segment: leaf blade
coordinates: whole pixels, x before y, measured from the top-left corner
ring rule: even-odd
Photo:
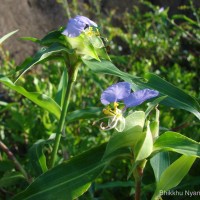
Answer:
[[[185,136],[175,132],[169,131],[168,131],[163,134],[155,141],[154,146],[154,152],[161,151],[171,151],[186,155],[198,157],[200,157],[200,143],[197,142]]]
[[[153,200],[160,196],[160,191],[167,191],[176,186],[177,186],[188,172],[190,169],[196,158],[195,157],[183,155],[169,166],[162,174],[158,183],[157,184],[156,190],[152,198],[152,200]]]
[[[0,38],[0,45],[6,40],[10,37],[17,32],[18,32],[18,30],[14,30],[16,31],[13,31],[7,34]]]
[[[39,93],[35,92],[30,92],[26,91],[23,87],[15,85],[9,78],[4,76],[0,75],[0,82],[2,83],[11,89],[26,97],[27,98],[32,101],[39,106],[53,114],[56,118],[58,118],[60,117],[61,109],[59,105],[51,98],[44,94]]]

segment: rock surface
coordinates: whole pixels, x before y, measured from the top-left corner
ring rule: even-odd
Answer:
[[[65,13],[61,5],[60,5],[54,0],[1,0],[0,13],[1,13],[0,22],[0,37],[1,37],[10,32],[18,29],[19,31],[15,35],[11,37],[3,43],[4,48],[10,52],[10,57],[15,59],[16,63],[18,64],[24,60],[28,56],[32,55],[38,46],[31,42],[19,40],[20,37],[25,37],[29,36],[39,38],[41,38],[46,35],[49,31],[57,28],[66,24],[68,19],[65,17]]]
[[[0,20],[0,37],[1,37],[8,33],[17,29],[19,29],[18,33],[13,36],[6,41],[3,45],[10,53],[12,58],[16,61],[16,64],[20,64],[27,56],[33,55],[36,50],[37,50],[38,46],[30,42],[19,40],[20,37],[24,37],[29,36],[38,38],[42,38],[44,36],[50,31],[56,29],[61,26],[63,26],[67,23],[68,19],[65,14],[63,7],[54,0],[0,0],[0,11],[1,15]],[[139,4],[137,0],[101,0],[101,12],[105,14],[105,15],[109,15],[111,10],[114,9],[117,11],[117,16],[112,16],[113,19],[118,18],[117,24],[126,11],[132,11],[132,7]],[[151,2],[162,7],[170,7],[169,13],[172,14],[180,11],[178,9],[180,5],[188,4],[188,0],[175,1],[173,0],[151,0]],[[93,10],[94,2],[89,0],[76,0],[78,8],[76,12],[81,12],[78,14],[83,14],[87,13],[86,16],[90,15],[86,12]],[[195,7],[200,7],[200,1],[193,0]],[[70,6],[70,10],[74,6],[71,0],[67,0]],[[74,15],[75,10],[71,10]],[[1,54],[0,56],[0,62],[1,60]]]

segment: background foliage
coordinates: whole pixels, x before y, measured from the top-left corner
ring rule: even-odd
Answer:
[[[147,72],[153,72],[157,74],[199,100],[200,64],[200,23],[199,18],[200,10],[195,8],[192,3],[179,9],[185,9],[192,13],[192,18],[181,14],[175,14],[169,17],[168,14],[168,8],[160,8],[148,2],[141,1],[140,3],[144,6],[145,12],[141,11],[138,6],[134,6],[131,11],[124,14],[116,26],[113,16],[117,17],[117,12],[113,9],[109,15],[101,12],[100,1],[90,1],[90,7],[85,4],[83,9],[87,9],[88,14],[94,17],[108,39],[107,47],[113,61],[122,71],[126,71],[134,75],[142,76]],[[35,175],[34,166],[32,166],[29,160],[32,145],[41,138],[48,139],[51,134],[55,132],[56,123],[51,114],[43,110],[17,93],[10,90],[6,89],[1,84],[0,103],[0,138],[10,149],[33,178]],[[64,153],[63,159],[69,158],[108,140],[112,133],[100,131],[98,125],[92,125],[96,118],[101,116],[101,110],[102,106],[99,99],[101,92],[109,85],[119,80],[117,78],[107,75],[97,75],[87,68],[81,68],[79,72],[81,75],[75,86],[69,107],[69,120],[70,124],[65,131],[68,133],[68,140],[63,139],[61,144]],[[115,160],[97,180],[85,195],[79,199],[119,199],[131,199],[130,195],[135,191],[130,190],[133,182],[130,178],[127,182],[127,173],[130,163],[125,159],[120,160]],[[29,91],[35,91],[55,97],[63,69],[63,62],[59,61],[48,61],[29,72],[19,80],[19,85],[21,85]],[[178,131],[194,140],[199,141],[200,134],[199,130],[200,126],[199,121],[191,114],[185,111],[161,106],[160,122],[161,126],[161,131]],[[14,169],[13,163],[7,158],[5,154],[0,153],[0,177],[11,177],[12,181],[6,180],[3,185],[0,185],[0,199],[10,199],[14,194],[23,190],[28,185],[23,177],[17,173]],[[197,160],[187,175],[178,187],[179,190],[199,190],[199,174],[198,170],[200,166],[199,160]],[[145,170],[143,181],[143,199],[148,199],[153,192],[151,188],[154,177],[150,164]],[[1,54],[3,61],[0,68],[2,74],[10,74],[15,68],[15,61],[10,58],[8,52],[0,46]],[[66,9],[67,16],[73,16],[83,11],[78,6],[78,2],[75,0],[70,3],[66,1],[59,1]],[[84,116],[80,116],[79,120],[73,120],[73,111],[87,108],[91,106],[93,110],[86,110]],[[171,162],[177,158],[176,154],[170,154]],[[47,145],[44,153],[48,154],[49,146]],[[180,199],[177,195],[175,199]]]

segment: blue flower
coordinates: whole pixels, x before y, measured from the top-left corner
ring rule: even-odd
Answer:
[[[159,92],[154,90],[148,89],[139,90],[135,92],[131,92],[131,87],[130,83],[126,82],[120,82],[118,83],[113,85],[109,87],[104,91],[103,92],[101,96],[101,103],[107,106],[103,111],[105,115],[109,116],[108,126],[103,126],[102,122],[100,126],[102,130],[109,130],[113,128],[120,132],[124,130],[125,124],[125,120],[123,116],[124,111],[128,108],[142,104],[143,102],[147,100],[155,97],[159,95]],[[122,101],[125,105],[124,109],[122,110],[118,109],[118,101]],[[112,105],[113,102],[113,107]]]
[[[126,108],[136,106],[141,104],[145,101],[154,97],[158,96],[159,92],[154,90],[148,89],[139,90],[131,93],[131,87],[130,83],[126,82],[120,82],[118,83],[113,85],[109,87],[104,91],[103,92],[101,96],[101,100],[102,104],[107,105],[114,102],[123,101],[125,105]]]
[[[68,23],[67,26],[67,27],[62,33],[62,34],[67,36],[68,37],[76,37],[80,35],[84,30],[90,27],[97,27],[97,24],[88,18],[84,16],[79,16],[79,15],[74,18],[71,18]]]
[[[101,100],[102,104],[107,105],[113,102],[117,102],[121,100],[122,100],[130,95],[131,89],[131,85],[129,83],[125,82],[120,82],[116,84],[114,84],[106,89],[102,94],[101,96]]]

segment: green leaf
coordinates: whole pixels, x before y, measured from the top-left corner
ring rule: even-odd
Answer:
[[[188,22],[192,25],[197,25],[195,26],[199,27],[199,23],[195,21],[183,14],[176,14],[172,16],[172,19],[179,19],[184,20]]]
[[[169,154],[168,152],[162,152],[158,153],[153,157],[150,159],[150,163],[153,169],[156,181],[157,183],[160,179],[160,177],[164,170],[170,165]]]
[[[67,114],[66,119],[67,123],[71,122],[76,120],[83,119],[98,118],[101,114],[102,112],[102,108],[96,107],[87,107],[89,108],[74,111]]]
[[[152,135],[150,129],[149,122],[147,125],[147,130],[141,134],[141,136],[138,140],[135,146],[134,151],[134,155],[135,159],[133,160],[138,161],[145,159],[146,158],[152,153],[153,149],[153,140]]]
[[[145,87],[149,87],[159,91],[161,94],[168,97],[162,101],[162,104],[176,108],[186,110],[192,113],[198,118],[200,119],[200,107],[197,101],[192,97],[186,93],[182,90],[178,88],[166,81],[162,79],[156,75],[148,73],[145,77],[148,81],[147,83],[142,83]]]
[[[21,37],[20,39],[22,40],[29,41],[37,43],[41,42],[40,41],[39,39],[32,37]]]
[[[46,172],[37,178],[35,180],[26,190],[19,194],[14,197],[13,200],[36,200],[41,199],[46,200],[53,199],[64,200],[62,199],[70,200],[74,199],[78,197],[88,190],[90,185],[112,160],[122,156],[126,156],[130,153],[126,150],[118,149],[107,157],[108,158],[104,159],[103,158],[107,143],[104,143],[97,147],[91,149],[83,153],[72,158],[66,162],[63,163]]]
[[[13,31],[7,34],[0,38],[0,45],[7,39],[17,32],[18,32],[18,30],[14,30],[16,31]]]
[[[174,108],[183,109],[188,111],[192,113],[199,119],[200,119],[200,106],[196,100],[182,90],[178,88],[154,74],[148,73],[145,76],[146,81],[142,81],[142,79],[121,71],[112,63],[108,61],[103,60],[100,62],[93,60],[86,60],[82,59],[85,65],[89,67],[93,72],[98,73],[102,73],[117,76],[126,81],[132,83],[133,89],[151,88],[155,90],[158,90],[162,96],[167,96],[161,103]]]
[[[53,199],[57,199],[61,200],[66,199],[68,200],[76,198],[81,195],[87,190],[90,185],[91,181],[93,181],[101,172],[107,163],[101,161],[103,155],[105,150],[106,144],[100,146],[92,149],[73,158],[68,161],[57,166],[51,170],[45,173],[40,176],[23,192],[16,196],[13,200],[36,200],[41,199],[46,200]]]
[[[42,139],[41,139],[39,140],[35,143],[33,145],[30,149],[29,152],[30,160],[34,170],[36,172],[37,176],[38,176],[47,171],[48,169],[46,163],[46,158],[43,152],[43,149],[44,145],[48,142]]]
[[[98,73],[102,73],[116,76],[120,77],[126,81],[131,83],[133,78],[135,80],[139,78],[137,77],[135,77],[124,72],[123,72],[116,67],[113,63],[107,60],[102,60],[101,62],[94,60],[88,60],[82,59],[82,60],[86,66],[90,68],[93,72]]]
[[[62,109],[63,104],[66,91],[68,82],[68,75],[67,70],[65,67],[61,77],[59,84],[57,93],[55,97],[55,101],[61,106]]]
[[[32,101],[39,106],[48,111],[54,115],[58,118],[60,117],[61,109],[57,103],[51,98],[44,94],[42,94],[35,92],[30,92],[26,91],[23,87],[15,85],[10,79],[4,76],[0,75],[0,82],[2,83],[11,89],[26,97],[27,98]]]
[[[163,191],[167,191],[176,186],[177,186],[188,172],[190,169],[196,158],[195,157],[183,155],[169,166],[162,174],[158,183],[157,182],[156,190],[152,198],[152,200],[156,200],[160,195],[160,192]]]
[[[49,57],[55,54],[57,54],[62,52],[73,53],[69,50],[63,45],[56,43],[54,44],[53,44],[49,47],[44,47],[39,50],[35,55],[33,58],[26,59],[22,65],[17,67],[16,71],[20,71],[19,75],[17,77],[16,81],[28,70],[32,68],[34,65],[39,63]]]
[[[166,96],[162,96],[158,98],[157,98],[153,101],[149,103],[147,110],[146,108],[145,114],[146,118],[147,118],[147,117],[154,108],[161,102],[166,98],[168,97]]]
[[[136,111],[126,117],[126,121],[125,128],[123,132],[116,132],[111,138],[108,143],[104,157],[105,159],[110,154],[121,148],[128,147],[133,147],[136,143],[138,139],[142,133],[143,128],[145,119],[145,115],[144,112],[140,111]]]
[[[171,151],[186,155],[194,156],[196,157],[200,157],[200,143],[197,142],[187,137],[175,132],[168,131],[163,134],[155,141],[154,146],[154,152],[163,151]]]
[[[60,30],[55,30],[53,31],[48,33],[45,37],[40,40],[40,44],[44,46],[48,46],[53,44],[54,43],[66,44],[65,37],[61,32],[63,31]]]
[[[5,174],[0,180],[0,188],[3,187],[7,187],[12,185],[16,185],[14,184],[19,183],[19,181],[25,180],[23,175],[21,173],[17,172],[10,172],[12,173]]]

